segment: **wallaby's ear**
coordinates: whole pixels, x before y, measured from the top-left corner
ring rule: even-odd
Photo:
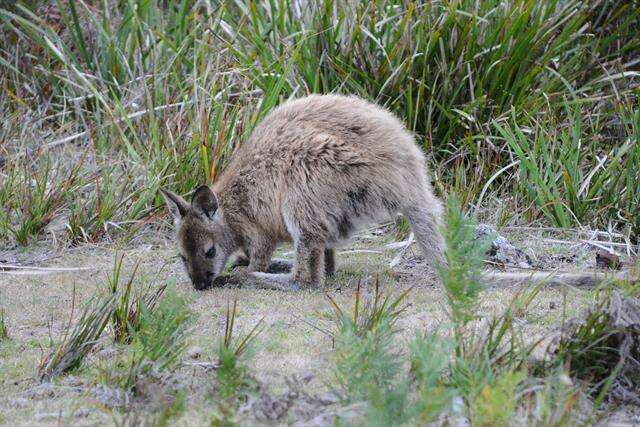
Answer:
[[[177,227],[184,216],[185,216],[189,209],[189,204],[180,196],[170,191],[160,188],[160,192],[161,192],[165,200],[167,206],[174,219],[174,223]]]
[[[196,189],[192,197],[192,201],[191,203],[192,209],[196,212],[204,215],[212,220],[215,213],[218,208],[218,201],[214,193],[208,185],[202,185]]]

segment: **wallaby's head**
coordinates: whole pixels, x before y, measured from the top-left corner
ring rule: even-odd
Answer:
[[[167,190],[161,189],[169,210],[174,218],[177,234],[177,241],[182,261],[194,287],[200,290],[211,286],[214,280],[224,268],[229,257],[234,250],[230,236],[230,231],[218,209],[218,202],[215,194],[207,185],[201,185],[193,194],[190,204],[181,197]]]

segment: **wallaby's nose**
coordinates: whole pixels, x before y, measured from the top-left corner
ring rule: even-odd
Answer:
[[[196,281],[198,282],[193,282],[194,286],[196,289],[197,290],[203,290],[208,288],[210,284],[210,283],[203,281]]]
[[[215,275],[211,272],[207,272],[206,271],[204,280],[193,281],[194,285],[197,290],[203,290],[208,288],[212,286],[215,278]]]

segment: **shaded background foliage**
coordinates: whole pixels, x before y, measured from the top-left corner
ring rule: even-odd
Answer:
[[[0,155],[5,159],[0,184],[0,239],[24,244],[50,231],[63,230],[70,242],[96,241],[112,230],[125,230],[125,236],[155,217],[160,201],[156,191],[161,184],[185,195],[203,181],[213,182],[231,155],[263,115],[288,98],[330,91],[358,95],[386,106],[402,118],[432,159],[435,186],[441,194],[457,192],[465,206],[480,211],[497,205],[491,220],[500,223],[542,222],[563,227],[613,227],[635,239],[640,228],[637,205],[640,200],[640,117],[638,105],[640,2],[617,0],[563,1],[346,1],[279,1],[36,0],[2,4],[0,51],[0,111],[4,117],[0,130]]]

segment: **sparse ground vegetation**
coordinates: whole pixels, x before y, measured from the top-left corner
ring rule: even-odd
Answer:
[[[527,425],[545,426],[640,422],[640,307],[637,276],[640,227],[640,4],[637,0],[451,1],[294,1],[26,0],[0,3],[0,415],[0,423],[199,425],[273,424],[408,425],[469,423],[474,426]],[[225,288],[197,292],[189,287],[170,241],[170,229],[158,190],[161,185],[185,196],[200,184],[213,182],[258,121],[281,101],[315,92],[354,94],[386,106],[405,121],[429,156],[435,191],[448,201],[447,270],[427,270],[413,249],[389,241],[406,237],[406,225],[396,224],[367,231],[338,256],[339,270],[322,291],[293,293]],[[625,269],[637,270],[626,280],[607,280],[595,290],[547,286],[484,287],[478,277],[485,265],[486,242],[475,240],[469,217],[493,224],[531,258],[533,267],[579,271],[594,268],[594,250],[616,251]]]

